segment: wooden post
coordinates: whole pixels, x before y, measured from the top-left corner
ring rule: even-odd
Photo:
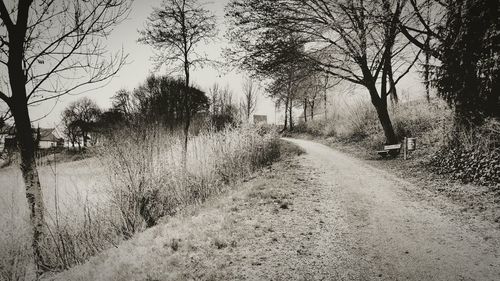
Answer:
[[[407,160],[407,137],[404,138],[403,148],[404,156],[404,160]]]

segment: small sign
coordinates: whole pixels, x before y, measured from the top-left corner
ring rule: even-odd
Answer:
[[[407,138],[407,150],[410,151],[414,151],[416,148],[416,138]]]

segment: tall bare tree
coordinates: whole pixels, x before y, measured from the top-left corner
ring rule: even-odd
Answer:
[[[257,105],[258,97],[257,99],[258,93],[258,86],[255,80],[249,77],[247,77],[244,81],[242,86],[243,90],[243,99],[241,103],[241,106],[245,117],[247,122],[250,122],[251,115],[255,112]]]
[[[32,0],[7,1],[1,0],[0,7],[0,78],[8,84],[7,89],[0,89],[0,99],[7,104],[15,122],[16,136],[21,156],[21,168],[26,190],[26,196],[30,210],[30,217],[33,228],[33,246],[35,261],[39,273],[47,269],[44,265],[43,254],[40,246],[44,233],[44,208],[41,188],[35,161],[35,143],[33,137],[29,107],[61,96],[79,89],[86,85],[98,83],[113,77],[125,62],[126,56],[121,52],[112,55],[106,50],[103,39],[107,37],[114,26],[127,16],[130,5],[129,0],[98,0],[78,1],[70,0],[50,1]]]
[[[207,44],[214,40],[217,33],[215,16],[208,10],[197,0],[164,0],[160,8],[156,8],[148,18],[145,30],[140,32],[141,36],[139,41],[152,46],[157,52],[154,58],[158,68],[164,65],[173,72],[181,71],[184,75],[185,84],[184,105],[185,122],[184,131],[184,145],[183,152],[185,165],[185,158],[187,151],[188,138],[191,121],[188,98],[189,92],[191,70],[195,67],[202,67],[210,61],[205,54],[199,53],[197,49],[201,43]]]

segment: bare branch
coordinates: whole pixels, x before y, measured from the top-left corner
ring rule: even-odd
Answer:
[[[14,25],[12,21],[5,5],[4,0],[1,0],[0,3],[0,17],[10,33],[14,27]]]

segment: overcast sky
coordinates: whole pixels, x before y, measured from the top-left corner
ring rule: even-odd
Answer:
[[[145,23],[153,8],[160,6],[161,0],[135,1],[133,3],[129,18],[114,29],[108,41],[109,50],[119,50],[123,48],[125,52],[129,54],[128,62],[115,77],[101,88],[80,94],[67,95],[57,101],[49,101],[30,109],[32,120],[36,120],[48,113],[50,114],[34,124],[43,127],[53,127],[59,124],[61,112],[71,102],[85,96],[92,98],[103,108],[107,108],[111,105],[110,98],[117,91],[123,88],[131,90],[144,81],[149,74],[154,73],[152,61],[153,51],[149,46],[138,43],[139,34],[138,30],[143,29]],[[238,99],[242,96],[241,85],[245,74],[235,70],[225,74],[223,70],[219,70],[208,67],[203,69],[196,69],[192,75],[192,82],[205,91],[216,82],[223,86],[228,85]],[[208,54],[211,59],[221,60],[221,49],[228,44],[224,39],[224,7],[229,0],[217,0],[208,3],[207,7],[215,13],[218,19],[218,25],[221,30],[217,43],[198,47]],[[268,99],[261,95],[256,114],[265,114],[274,115],[274,104]],[[163,71],[155,74],[165,74]]]
[[[114,78],[101,88],[78,95],[67,95],[55,102],[51,101],[30,109],[32,120],[36,120],[49,113],[49,115],[38,121],[34,125],[44,127],[56,127],[60,122],[60,114],[67,104],[84,96],[88,96],[94,100],[103,108],[108,108],[110,104],[110,97],[120,89],[124,88],[130,90],[138,86],[150,74],[154,72],[151,58],[153,51],[150,47],[136,42],[139,36],[138,30],[143,29],[146,20],[153,8],[160,6],[161,0],[153,0],[143,1],[135,0],[128,19],[115,28],[108,41],[108,47],[112,50],[119,50],[123,48],[125,52],[129,54],[128,64],[124,66]],[[195,70],[192,76],[193,83],[205,91],[216,82],[223,86],[228,85],[238,99],[242,96],[241,85],[244,74],[235,70],[225,73],[221,70],[209,68]],[[214,12],[218,19],[218,25],[220,30],[218,42],[207,46],[199,46],[208,54],[211,59],[220,60],[222,47],[227,46],[224,36],[224,7],[229,0],[214,0],[206,6]],[[409,92],[414,96],[420,95],[423,90],[417,74],[412,73],[399,84],[399,91]],[[275,118],[274,103],[261,94],[259,101],[256,114],[267,114],[269,122],[274,122]],[[367,98],[368,96],[362,88],[355,95]],[[346,95],[347,99],[354,95]],[[281,117],[278,113],[278,122]],[[155,74],[165,74],[160,72]]]

